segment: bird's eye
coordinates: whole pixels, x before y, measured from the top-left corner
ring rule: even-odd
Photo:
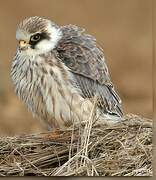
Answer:
[[[32,38],[30,40],[33,42],[39,41],[41,37],[40,34],[36,34],[30,37]]]

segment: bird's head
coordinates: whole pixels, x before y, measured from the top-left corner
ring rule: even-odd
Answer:
[[[30,17],[23,20],[19,25],[16,32],[16,39],[18,40],[19,44],[19,48],[20,52],[28,55],[32,55],[42,54],[47,52],[55,48],[62,35],[60,30],[58,26],[52,22],[50,20],[35,16],[36,17]]]

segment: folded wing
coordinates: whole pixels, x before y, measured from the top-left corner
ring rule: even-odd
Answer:
[[[115,91],[112,83],[110,77],[103,53],[101,48],[97,46],[95,38],[93,36],[83,33],[84,29],[78,27],[73,25],[70,25],[61,27],[63,33],[63,37],[59,43],[56,50],[58,56],[61,60],[70,70],[73,74],[75,81],[74,85],[81,89],[83,98],[91,98],[97,95],[98,97],[98,106],[101,111],[107,114],[121,116],[123,115],[122,111],[121,102],[120,98]]]

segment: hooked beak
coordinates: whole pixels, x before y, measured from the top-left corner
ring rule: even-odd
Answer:
[[[20,40],[19,43],[19,48],[20,50],[24,50],[28,48],[28,42],[24,40]]]

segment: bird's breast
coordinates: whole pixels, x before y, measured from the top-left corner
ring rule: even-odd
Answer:
[[[45,122],[48,127],[57,128],[63,128],[72,125],[74,121],[79,122],[85,119],[89,114],[91,110],[92,104],[89,100],[84,100],[80,93],[72,84],[73,79],[71,74],[67,67],[62,63],[57,61],[54,56],[50,58],[42,56],[33,61],[29,59],[20,63],[14,62],[12,66],[12,77],[15,87],[17,94],[31,111],[38,117]]]

